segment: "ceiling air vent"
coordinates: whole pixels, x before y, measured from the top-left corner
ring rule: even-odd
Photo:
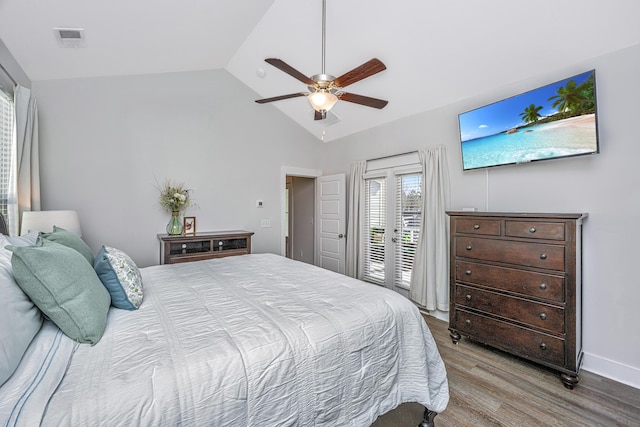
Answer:
[[[84,29],[80,28],[54,28],[55,35],[57,40],[60,47],[73,48],[78,48],[86,46],[86,41],[84,31]]]

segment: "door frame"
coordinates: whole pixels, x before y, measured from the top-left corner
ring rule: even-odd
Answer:
[[[281,199],[280,204],[281,208],[280,212],[281,222],[280,230],[281,230],[280,236],[281,242],[281,255],[286,257],[286,245],[285,232],[284,232],[286,225],[286,180],[287,176],[293,176],[309,178],[316,178],[322,176],[323,174],[322,170],[286,166],[282,166],[280,173],[280,197]],[[314,233],[314,248],[317,241],[317,233]],[[317,218],[314,213],[314,223]]]

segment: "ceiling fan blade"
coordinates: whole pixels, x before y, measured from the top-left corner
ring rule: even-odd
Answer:
[[[297,97],[306,96],[309,94],[307,93],[302,92],[300,93],[295,93],[284,95],[268,98],[256,100],[255,102],[261,104],[277,101],[293,98]]]
[[[335,79],[334,84],[339,87],[343,88],[354,83],[378,73],[386,69],[386,67],[378,58],[374,58]]]
[[[385,107],[388,103],[388,101],[384,100],[345,92],[338,96],[340,100],[354,103],[374,108],[381,109]]]
[[[314,86],[316,83],[312,80],[283,61],[279,59],[275,58],[266,58],[265,61],[275,67],[286,73],[309,86]]]
[[[314,111],[314,120],[322,120],[326,119],[326,111],[320,111],[322,112],[316,111]]]

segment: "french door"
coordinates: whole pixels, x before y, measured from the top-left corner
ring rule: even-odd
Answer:
[[[375,174],[365,175],[365,207],[364,280],[372,282],[405,293],[409,290],[416,248],[421,231],[422,203],[421,185],[422,181],[422,172],[413,168],[380,170]]]

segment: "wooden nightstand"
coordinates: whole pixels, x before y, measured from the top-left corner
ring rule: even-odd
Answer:
[[[242,230],[236,230],[232,231],[199,232],[194,235],[184,236],[170,236],[167,234],[157,234],[160,241],[160,264],[166,264],[195,261],[236,255],[251,254],[251,236],[255,233]]]

